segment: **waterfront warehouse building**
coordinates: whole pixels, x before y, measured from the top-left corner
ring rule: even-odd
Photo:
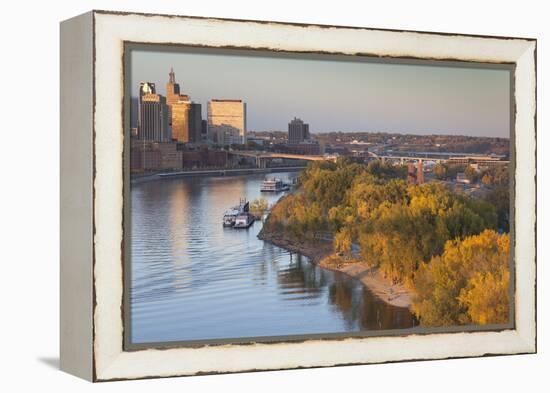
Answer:
[[[177,150],[177,142],[160,142],[137,140],[131,141],[130,166],[132,172],[136,173],[154,171],[176,171],[182,169],[183,161],[183,156],[182,151]]]
[[[208,127],[209,139],[214,143],[220,145],[242,144],[246,143],[246,104],[242,100],[234,99],[214,99],[208,102]]]
[[[227,151],[222,150],[200,149],[202,150],[183,151],[183,169],[204,168],[226,168],[228,161],[228,155]]]
[[[171,140],[168,118],[168,108],[165,97],[161,96],[160,94],[156,94],[154,83],[148,82],[141,82],[139,90],[138,113],[138,122],[137,133],[138,139],[146,141],[162,142],[166,142]]]

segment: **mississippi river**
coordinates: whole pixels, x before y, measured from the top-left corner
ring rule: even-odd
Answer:
[[[408,310],[388,305],[374,297],[360,282],[341,273],[324,270],[310,263],[307,257],[291,253],[256,238],[263,222],[257,221],[248,229],[240,230],[222,227],[222,213],[245,197],[250,201],[263,196],[272,204],[284,194],[260,194],[260,185],[265,175],[254,175],[227,177],[173,178],[131,185],[131,284],[130,288],[131,342],[136,344],[164,342],[350,332],[365,330],[380,330],[411,327],[414,319]],[[272,175],[288,181],[297,173],[280,173]]]

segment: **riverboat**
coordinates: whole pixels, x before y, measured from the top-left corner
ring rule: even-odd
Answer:
[[[277,178],[268,178],[263,181],[261,185],[260,191],[263,192],[278,192],[287,191],[290,189],[290,185],[283,182],[281,179]]]
[[[255,219],[255,217],[251,214],[247,212],[244,213],[237,216],[233,228],[238,229],[244,229],[248,228],[254,223]]]
[[[248,214],[249,208],[249,202],[245,199],[241,199],[239,205],[233,207],[225,212],[223,218],[222,222],[224,227],[234,227],[236,221],[239,216],[244,214]]]

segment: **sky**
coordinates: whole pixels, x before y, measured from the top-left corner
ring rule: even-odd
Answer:
[[[192,100],[201,104],[205,119],[207,102],[212,99],[243,99],[247,105],[247,130],[252,131],[287,130],[289,121],[296,116],[309,123],[311,132],[350,131],[392,132],[416,134],[433,134],[510,137],[510,80],[509,71],[501,69],[472,68],[418,64],[392,64],[369,61],[365,58],[321,56],[269,54],[265,52],[181,48],[169,51],[132,50],[130,57],[130,80],[133,98],[137,96],[140,81],[155,82],[158,93],[165,95],[169,71],[172,66],[182,94],[190,95]]]

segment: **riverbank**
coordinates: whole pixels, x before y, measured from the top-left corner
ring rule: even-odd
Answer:
[[[356,259],[346,260],[334,254],[332,243],[328,241],[303,241],[299,243],[282,233],[272,232],[266,232],[264,227],[257,236],[261,239],[292,252],[301,254],[310,258],[311,262],[322,268],[343,273],[353,278],[357,279],[370,291],[381,300],[390,305],[410,309],[412,304],[413,293],[401,284],[394,284],[388,279],[384,277],[378,268],[369,266],[369,265]]]

